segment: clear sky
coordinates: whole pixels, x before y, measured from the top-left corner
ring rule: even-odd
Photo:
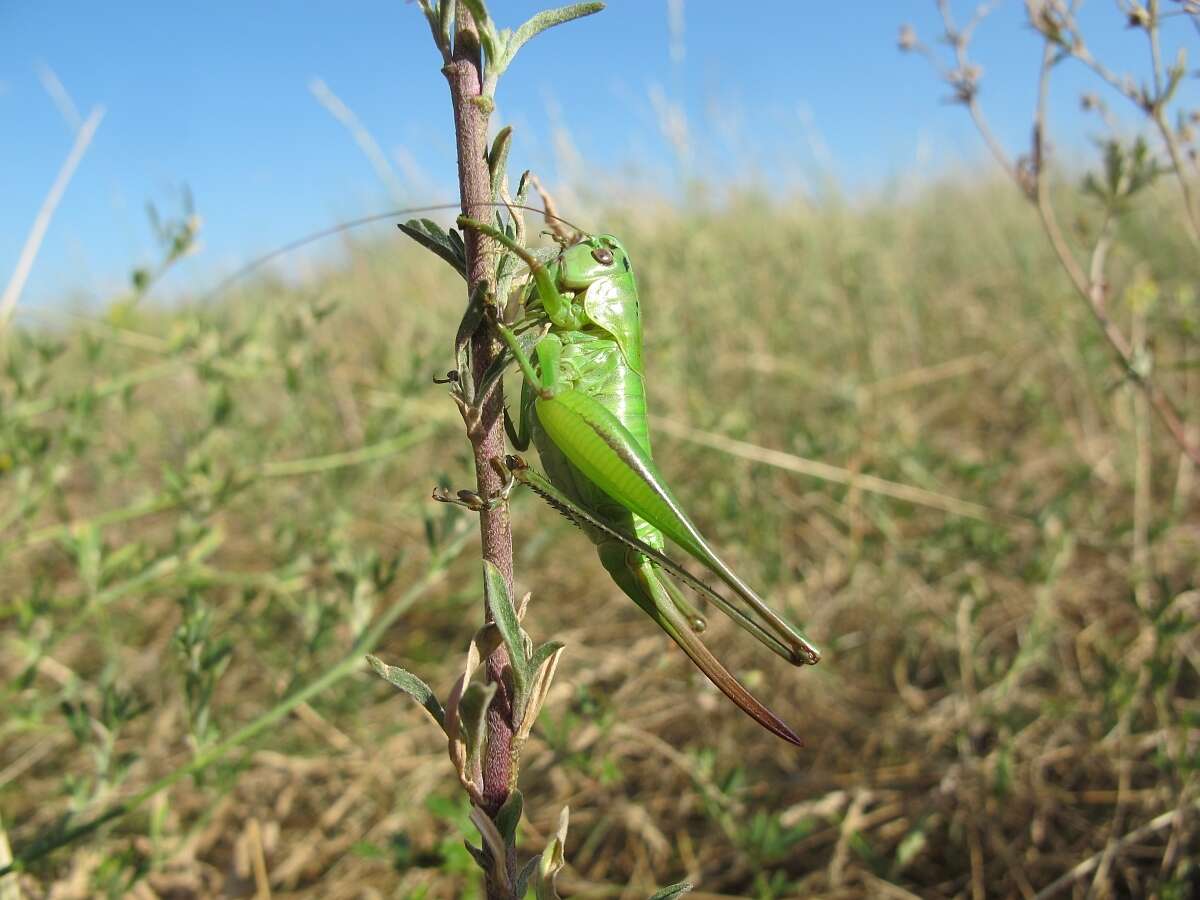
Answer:
[[[398,0],[180,3],[146,0],[106,3],[0,0],[0,285],[8,278],[37,209],[70,147],[73,130],[44,85],[48,66],[82,115],[101,103],[108,111],[54,218],[21,302],[31,307],[68,297],[102,297],[121,286],[131,268],[154,259],[154,240],[144,212],[147,200],[175,210],[182,185],[189,186],[204,222],[202,251],[170,277],[162,291],[202,290],[246,259],[289,239],[335,222],[401,205],[455,201],[453,141],[447,90],[426,25],[416,5]],[[527,46],[501,83],[497,121],[516,125],[513,168],[534,167],[549,184],[583,186],[602,197],[628,183],[651,183],[668,194],[688,175],[721,183],[734,174],[761,182],[767,172],[781,172],[798,188],[831,175],[848,194],[872,189],[892,178],[925,178],[949,165],[985,163],[978,136],[921,59],[896,51],[897,27],[909,21],[926,40],[938,30],[933,0],[776,0],[683,2],[683,31],[674,56],[666,0],[610,0],[606,12],[546,33]],[[1023,21],[1023,2],[1006,0],[980,29],[976,52],[986,71],[982,97],[998,131],[1013,146],[1027,138],[1039,43]],[[1095,48],[1120,67],[1144,72],[1144,36],[1124,29],[1112,1],[1092,0],[1083,17]],[[317,77],[342,99],[373,135],[395,172],[391,184],[381,178],[345,128],[314,98],[309,85]],[[1082,150],[1090,125],[1077,112],[1082,77],[1064,67],[1053,105],[1061,146]],[[666,106],[678,108],[686,120],[690,155],[681,160],[661,127]],[[514,26],[544,4],[517,0],[491,0],[498,24]],[[1188,43],[1195,59],[1197,32],[1175,27],[1169,46]],[[954,7],[964,19],[975,4],[958,2]]]

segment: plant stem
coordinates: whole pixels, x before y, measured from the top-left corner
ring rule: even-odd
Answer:
[[[1052,249],[1107,340],[1125,374],[1142,393],[1190,465],[1200,466],[1200,447],[1174,403],[1150,373],[1138,368],[1131,344],[1107,312],[1104,264],[1112,235],[1103,232],[1093,252],[1090,275],[1076,259],[1059,224],[1049,194],[1045,145],[1047,130],[1047,105],[1050,75],[1058,60],[1060,41],[1048,34],[1032,16],[1030,22],[1043,36],[1042,59],[1038,84],[1031,155],[1025,160],[1014,163],[990,127],[974,91],[960,97],[992,155],[1035,206]],[[1139,106],[1159,129],[1171,155],[1173,168],[1180,180],[1190,237],[1200,245],[1200,213],[1196,212],[1183,154],[1163,112],[1162,64],[1157,31],[1158,15],[1156,3],[1152,3],[1150,33],[1156,90],[1154,106],[1148,110],[1139,93],[1095,58],[1079,40],[1069,45],[1069,53],[1125,97]],[[949,0],[936,0],[944,30],[944,38],[952,46],[958,70],[945,69],[929,49],[920,43],[910,47],[928,58],[944,80],[956,87],[955,71],[968,72],[970,65],[967,50],[971,31],[992,6],[983,4],[967,27],[959,30],[951,17]],[[1068,31],[1077,37],[1078,31],[1072,18],[1068,20]]]
[[[462,212],[482,221],[490,214],[491,180],[486,161],[489,108],[482,96],[483,83],[482,56],[475,24],[464,3],[457,4],[456,31],[451,61],[443,68],[449,84],[453,106]],[[482,772],[485,810],[493,818],[509,794],[512,771],[512,701],[501,672],[509,665],[506,651],[501,644],[486,661],[487,679],[499,688],[487,714],[487,746]],[[467,433],[473,446],[479,495],[491,496],[503,486],[500,475],[491,468],[490,460],[504,455],[502,389],[498,386],[480,409],[479,423]],[[482,557],[495,565],[503,575],[511,596],[514,592],[511,526],[506,504],[480,514]],[[471,338],[472,378],[476,387],[501,350],[484,320]],[[482,251],[481,236],[469,228],[465,234],[468,269],[468,297],[488,276],[489,256]],[[505,862],[510,884],[516,881],[515,848],[509,848]],[[488,898],[510,897],[512,892],[488,879]]]
[[[1053,250],[1078,293],[1082,296],[1125,372],[1132,377],[1133,383],[1141,389],[1180,450],[1194,462],[1200,465],[1200,447],[1191,442],[1185,425],[1171,399],[1151,376],[1136,369],[1133,349],[1124,334],[1110,318],[1104,301],[1105,287],[1102,280],[1095,281],[1096,271],[1089,277],[1073,254],[1059,224],[1050,198],[1046,175],[1044,143],[1047,132],[1047,112],[1050,75],[1055,63],[1056,48],[1051,40],[1044,40],[1034,124],[1033,181],[1033,200]],[[1098,268],[1093,257],[1093,269]]]

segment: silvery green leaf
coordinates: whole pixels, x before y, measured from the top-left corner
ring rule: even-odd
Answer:
[[[509,65],[516,53],[527,41],[548,28],[601,11],[604,7],[603,2],[584,2],[569,5],[537,13],[516,29],[506,43],[504,57],[499,66],[501,71]]]
[[[391,684],[408,694],[425,708],[440,726],[445,730],[445,718],[443,708],[430,687],[418,677],[401,668],[388,665],[372,655],[367,655],[367,659],[374,671]]]
[[[523,796],[519,789],[513,789],[508,798],[498,811],[495,818],[495,824],[507,846],[515,845],[517,831],[523,811]]]
[[[480,0],[460,0],[469,11],[474,20],[478,36],[489,66],[494,66],[498,58],[497,35],[495,27],[484,3]]]
[[[508,651],[519,708],[527,693],[530,677],[523,633],[503,575],[492,562],[484,560],[485,592],[488,609]]]
[[[477,763],[481,756],[486,735],[486,714],[497,689],[497,684],[481,684],[476,682],[466,687],[459,704],[459,714],[468,751],[467,762],[467,771],[474,771]]]
[[[505,866],[506,852],[504,841],[496,825],[480,807],[472,806],[469,816],[471,821],[479,831],[484,840],[490,862],[491,869],[490,874],[495,883],[505,888],[509,886],[507,871]],[[486,862],[476,857],[478,863],[487,870]]]
[[[515,889],[515,895],[519,900],[523,900],[528,891],[531,878],[537,869],[540,862],[540,856],[535,856],[526,862],[526,863],[520,870],[517,877]]]
[[[562,642],[556,641],[549,641],[539,646],[530,657],[528,664],[531,673],[536,673],[546,661],[556,652],[560,650],[565,646]]]
[[[490,856],[482,849],[472,844],[470,840],[464,839],[463,844],[478,866],[486,872],[490,864]]]
[[[466,258],[462,240],[453,229],[448,233],[435,222],[429,219],[412,219],[407,222],[398,224],[398,228],[405,234],[440,257],[448,263],[465,279],[467,278]]]
[[[470,383],[470,372],[467,359],[462,356],[467,350],[472,336],[483,319],[486,297],[486,282],[479,282],[470,296],[469,301],[457,330],[455,340],[455,349],[461,382],[464,386]]]
[[[492,195],[497,198],[500,194],[500,190],[506,171],[508,157],[512,141],[512,126],[505,126],[497,133],[487,158],[488,166],[491,178]]]

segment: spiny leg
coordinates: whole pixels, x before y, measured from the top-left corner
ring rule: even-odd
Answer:
[[[630,565],[622,546],[614,544],[608,553],[603,545],[600,549],[601,561],[622,590],[665,631],[712,683],[740,708],[766,729],[797,746],[803,746],[803,740],[784,722],[744,687],[721,663],[692,630],[691,626],[672,600],[658,570],[643,556],[641,562]]]
[[[663,553],[661,549],[649,546],[633,533],[624,531],[619,526],[601,519],[595,513],[580,506],[518,455],[505,456],[504,464],[513,477],[525,484],[551,506],[582,528],[598,531],[635,554],[647,557],[658,567],[690,587],[708,600],[774,652],[790,661],[795,661],[789,648],[764,629],[744,611]],[[685,599],[674,604],[687,615],[690,608]],[[672,579],[665,579],[666,584],[677,589]]]
[[[521,390],[520,403],[518,413],[518,421],[515,425],[506,406],[504,410],[505,430],[510,442],[517,451],[524,452],[529,448],[532,440],[534,392],[527,382],[523,380]],[[505,472],[510,475],[509,470],[505,466]]]
[[[514,487],[517,482],[512,473],[498,458],[493,458],[490,463],[505,481],[497,491],[486,497],[475,491],[465,489],[459,490],[452,494],[446,489],[439,486],[434,488],[431,498],[439,502],[454,504],[478,512],[493,509],[507,502]]]
[[[463,228],[469,228],[494,239],[525,262],[533,276],[538,293],[548,317],[558,327],[577,331],[584,323],[587,317],[580,305],[572,303],[560,293],[548,268],[538,260],[525,248],[496,228],[465,216],[459,216],[456,223]]]
[[[654,527],[717,575],[749,609],[744,612],[716,594],[711,595],[720,608],[776,653],[797,665],[819,662],[820,652],[797,630],[764,602],[709,546],[671,492],[650,455],[618,417],[595,398],[582,391],[566,390],[537,405],[539,424],[571,464],[619,504]]]
[[[562,345],[561,339],[553,333],[544,334],[536,345],[537,367],[523,348],[516,334],[496,318],[492,324],[519,366],[530,389],[542,398],[549,399],[561,390],[558,374]]]
[[[687,620],[693,632],[702,634],[707,628],[707,620],[687,598],[667,573],[662,573],[661,583],[665,589],[674,605]]]
[[[658,576],[658,583],[671,603],[687,623],[691,631],[697,634],[703,633],[707,628],[707,620],[681,591],[668,575],[656,567],[645,555],[634,549],[618,544],[609,549],[605,547],[600,547],[599,552],[602,562],[610,572],[619,563],[606,561],[606,553],[610,560],[617,558],[618,552],[623,555],[622,571],[638,571],[644,566],[651,566]]]

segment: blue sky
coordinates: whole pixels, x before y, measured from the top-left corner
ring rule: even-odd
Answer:
[[[101,103],[108,111],[50,227],[21,306],[106,296],[122,286],[131,267],[154,260],[154,240],[144,212],[147,200],[170,212],[187,184],[204,219],[203,250],[172,275],[161,291],[201,291],[239,263],[279,243],[329,224],[399,205],[455,201],[453,140],[446,84],[418,7],[402,0],[344,2],[75,3],[0,0],[0,283],[8,279],[31,222],[71,143],[71,129],[39,79],[39,66],[52,69],[82,114]],[[552,185],[584,182],[596,196],[614,195],[625,185],[652,183],[667,194],[687,176],[757,180],[779,171],[798,188],[831,174],[849,194],[869,190],[893,178],[927,178],[951,165],[984,164],[983,150],[962,109],[942,101],[945,93],[922,60],[896,52],[897,26],[909,21],[925,39],[937,32],[933,0],[770,0],[736,3],[690,0],[684,4],[683,61],[672,61],[666,0],[612,0],[604,13],[545,34],[527,46],[500,84],[498,121],[515,124],[514,169],[533,167]],[[1038,48],[1018,0],[1007,0],[979,31],[976,54],[985,67],[983,100],[1000,134],[1012,147],[1027,138]],[[1123,28],[1112,3],[1094,0],[1084,12],[1094,48],[1121,68],[1144,71],[1144,38]],[[308,85],[318,77],[349,106],[377,140],[396,172],[395,185],[383,182],[348,133],[314,98]],[[1077,111],[1081,74],[1064,69],[1053,103],[1061,147],[1081,153],[1089,126]],[[662,104],[675,104],[686,116],[692,156],[682,164],[660,127]],[[491,0],[497,22],[514,26],[543,5],[522,0]],[[1196,43],[1196,31],[1175,29],[1169,45]],[[554,134],[568,135],[574,153],[564,153]],[[955,4],[964,19],[974,4]]]

